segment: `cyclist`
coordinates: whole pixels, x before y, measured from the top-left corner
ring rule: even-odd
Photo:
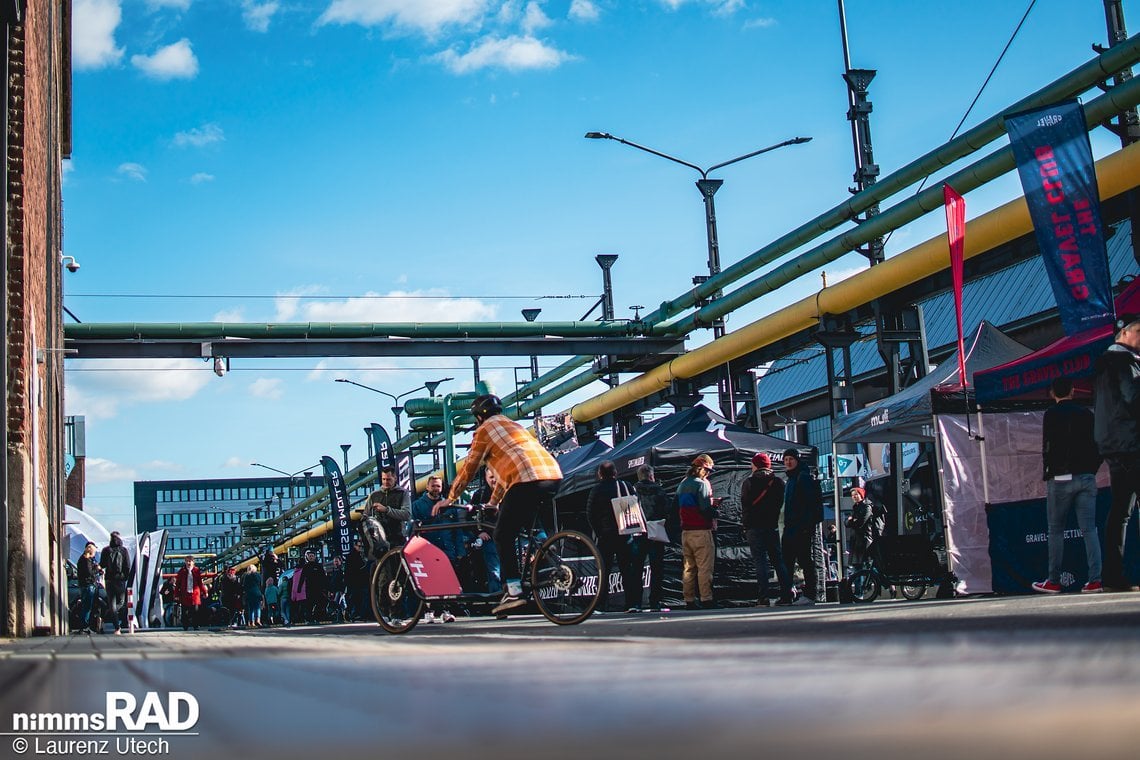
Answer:
[[[553,456],[543,448],[536,438],[521,425],[502,414],[502,401],[496,396],[487,394],[476,397],[471,408],[477,424],[468,454],[456,476],[447,497],[434,504],[432,514],[437,515],[455,501],[484,464],[491,466],[498,478],[487,504],[498,507],[499,515],[494,534],[494,541],[500,558],[504,597],[492,612],[496,615],[524,605],[515,542],[521,532],[543,508],[550,506],[563,475]]]

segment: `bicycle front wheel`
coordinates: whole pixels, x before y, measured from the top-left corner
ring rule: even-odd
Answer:
[[[375,618],[384,630],[393,634],[401,634],[412,630],[420,619],[426,606],[424,600],[418,596],[406,562],[400,549],[393,549],[387,553],[378,561],[373,573],[370,586],[371,602]]]
[[[860,569],[851,575],[847,580],[851,593],[852,601],[862,603],[872,602],[880,595],[881,587],[878,577],[871,569]]]
[[[553,623],[561,625],[574,625],[586,620],[593,612],[601,595],[602,563],[600,554],[590,539],[575,531],[559,531],[546,540],[535,554],[531,570],[532,589],[535,601],[542,614]]]

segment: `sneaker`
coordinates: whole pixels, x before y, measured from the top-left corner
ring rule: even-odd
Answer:
[[[794,602],[791,597],[781,597],[775,601],[773,606],[779,607],[788,606],[792,606]]]
[[[685,603],[685,610],[702,610],[701,602],[693,601]]]
[[[792,605],[797,606],[811,606],[816,603],[814,599],[805,595],[799,597],[792,602]]]
[[[1091,581],[1083,586],[1080,593],[1101,593],[1103,590],[1103,584],[1099,581]]]
[[[455,622],[456,618],[455,618],[454,614],[449,611],[445,611],[440,615],[439,619],[441,623],[450,623]]]
[[[422,621],[426,624],[433,624],[437,622],[437,619],[433,611],[428,611],[423,615]],[[442,623],[442,620],[438,621]]]
[[[1062,592],[1062,587],[1057,583],[1046,579],[1045,581],[1033,582],[1032,587],[1033,590],[1040,593],[1055,594]]]
[[[499,604],[492,610],[492,614],[497,615],[526,605],[526,600],[520,595],[512,595],[508,590],[504,595]]]

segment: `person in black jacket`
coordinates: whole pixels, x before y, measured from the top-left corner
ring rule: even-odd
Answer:
[[[1140,315],[1126,314],[1117,319],[1115,341],[1095,363],[1095,438],[1100,453],[1108,463],[1111,480],[1112,501],[1105,528],[1105,550],[1103,558],[1103,587],[1110,590],[1133,590],[1133,583],[1124,575],[1123,560],[1126,526],[1135,508],[1134,496],[1140,496]]]
[[[880,531],[876,524],[878,520],[875,507],[871,501],[866,498],[866,492],[864,488],[856,486],[851,488],[850,493],[853,502],[851,515],[846,518],[845,525],[851,529],[850,548],[850,570],[858,569],[865,561]]]
[[[650,566],[650,583],[648,603],[648,610],[652,612],[660,611],[661,605],[665,543],[651,540],[645,534],[630,537],[631,565],[629,574],[631,581],[635,579],[640,583],[644,566],[647,558]],[[675,511],[671,509],[671,498],[656,481],[653,468],[647,464],[637,469],[638,481],[634,488],[647,521],[666,520],[666,526],[675,515]],[[631,605],[630,609],[639,609],[641,593],[637,593],[637,603]]]
[[[404,524],[411,519],[411,497],[408,491],[398,486],[395,470],[389,466],[381,470],[381,488],[370,494],[368,501],[370,510],[383,526],[388,541],[393,549],[405,544]]]
[[[778,605],[789,605],[793,602],[791,577],[785,564],[779,538],[778,525],[784,498],[784,482],[773,473],[770,456],[761,451],[753,456],[751,464],[751,476],[742,482],[740,498],[742,513],[742,522],[755,564],[759,589],[758,606],[768,606],[771,597],[769,584],[770,576],[770,565],[776,570],[779,588]]]
[[[784,532],[782,540],[782,551],[790,572],[798,562],[803,572],[806,593],[793,603],[799,605],[810,605],[825,599],[825,582],[821,525],[823,518],[822,498],[819,484],[800,460],[799,450],[789,447],[783,455],[787,481],[784,494]]]
[[[92,610],[97,597],[97,584],[100,567],[95,560],[96,545],[92,542],[87,542],[84,551],[77,564],[77,580],[80,591],[81,607],[80,621],[81,625],[80,632],[88,634],[92,632],[90,625]]]
[[[641,594],[640,577],[632,578],[632,556],[627,538],[619,534],[619,530],[612,506],[612,500],[619,496],[619,482],[616,477],[616,465],[607,459],[601,463],[597,470],[598,481],[590,492],[587,501],[587,514],[590,525],[597,539],[597,546],[603,562],[603,582],[597,610],[602,612],[606,611],[609,598],[609,576],[616,563],[621,573],[626,599],[626,609],[631,612],[639,609]],[[633,493],[627,485],[624,492]]]
[[[110,535],[110,544],[101,551],[99,565],[104,569],[104,583],[108,599],[108,616],[113,624],[115,634],[121,634],[121,629],[126,617],[126,591],[129,579],[131,562],[129,553],[123,543],[120,533],[114,530]]]
[[[1083,593],[1101,592],[1101,554],[1096,521],[1096,488],[1095,474],[1100,465],[1101,459],[1094,437],[1094,414],[1073,401],[1073,387],[1071,379],[1062,377],[1053,381],[1050,394],[1056,403],[1044,413],[1042,429],[1043,478],[1047,482],[1048,574],[1046,580],[1032,583],[1033,590],[1043,593],[1059,593],[1064,545],[1064,532],[1069,512],[1075,510],[1078,524],[1084,538],[1088,568],[1088,578],[1082,589]]]

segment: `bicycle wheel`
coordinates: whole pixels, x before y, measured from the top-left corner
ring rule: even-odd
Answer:
[[[850,589],[852,600],[858,603],[867,603],[872,602],[880,595],[881,587],[878,577],[871,569],[859,569],[846,579]]]
[[[535,554],[531,567],[531,582],[535,601],[542,614],[553,623],[561,625],[575,625],[587,619],[595,609],[601,592],[602,561],[599,553],[593,543],[584,535],[575,531],[560,531],[546,540]]]
[[[424,601],[417,594],[402,553],[399,549],[393,549],[384,555],[378,562],[373,572],[370,588],[371,603],[375,618],[384,630],[393,634],[401,634],[410,631],[418,622],[426,606]]]
[[[921,598],[925,595],[928,585],[919,583],[917,584],[904,584],[900,586],[902,595],[905,599],[913,601]]]

